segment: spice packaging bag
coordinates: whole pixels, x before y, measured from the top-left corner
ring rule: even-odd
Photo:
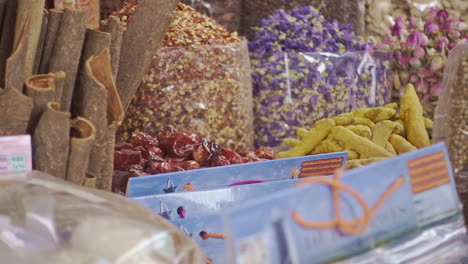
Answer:
[[[180,264],[187,263],[201,264],[206,262],[205,258],[194,242],[161,217],[130,201],[113,194],[77,186],[36,171],[24,175],[26,179],[0,179],[0,226],[3,232],[9,234],[11,239],[0,239],[0,254],[4,263],[72,264],[83,263],[176,263]]]
[[[93,29],[97,29],[99,28],[100,18],[100,1],[98,0],[55,0],[55,4],[54,7],[59,10],[67,8],[79,8],[88,9],[90,14],[89,18],[88,19],[88,27]]]
[[[457,181],[457,187],[463,203],[468,203],[468,178],[465,173],[468,169],[468,43],[457,45],[449,54],[443,77],[442,89],[435,112],[433,139],[437,141],[443,141],[447,144]]]
[[[389,102],[391,98],[392,83],[391,68],[391,53],[358,51],[340,54],[324,52],[309,53],[295,52],[276,52],[259,56],[252,54],[253,75],[254,106],[255,144],[273,147],[280,147],[282,139],[295,136],[296,129],[304,127],[309,128],[317,120],[353,110],[358,108],[380,106]]]
[[[253,27],[260,27],[261,20],[268,17],[278,9],[288,10],[302,6],[312,6],[323,12],[326,17],[331,19],[335,19],[343,23],[351,23],[358,34],[362,34],[364,27],[364,10],[365,12],[364,0],[252,0],[243,2],[242,11],[240,34],[249,38],[253,37],[254,34]]]
[[[433,7],[446,9],[450,14],[463,19],[468,19],[468,1],[462,0],[366,0],[365,24],[367,37],[374,39],[381,39],[386,35],[390,34],[390,26],[395,24],[395,19],[399,17],[405,18],[414,17],[419,17],[428,9]]]
[[[118,142],[127,142],[133,133],[142,131],[151,135],[168,128],[178,131],[193,131],[209,139],[216,139],[219,144],[234,151],[245,151],[253,148],[252,90],[250,64],[247,46],[247,42],[244,38],[242,41],[227,44],[160,48],[154,55],[152,63],[148,69],[127,111],[126,117],[118,133]]]
[[[231,32],[236,32],[239,30],[241,10],[241,0],[182,0],[181,2],[188,5],[209,16],[215,19],[219,23],[227,28]]]

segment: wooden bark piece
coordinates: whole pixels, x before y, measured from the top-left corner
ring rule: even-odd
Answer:
[[[6,3],[4,17],[0,33],[0,84],[3,84],[5,81],[5,71],[7,58],[10,57],[14,47],[14,33],[16,17],[17,5],[17,1],[7,1]]]
[[[103,30],[111,34],[111,39],[110,50],[111,60],[112,72],[115,80],[116,76],[117,78],[119,63],[123,35],[125,28],[119,23],[119,19],[115,16],[111,16],[108,20],[107,24],[103,26]]]
[[[4,91],[0,93],[0,136],[15,135],[25,134],[26,132],[33,107],[33,102],[32,98],[24,95],[17,90],[12,88],[9,88]]]
[[[116,80],[117,85],[124,110],[127,109],[140,83],[143,76],[153,57],[153,55],[169,26],[172,19],[172,15],[177,5],[178,0],[140,0],[137,6],[132,19],[123,36],[119,64],[119,68]]]
[[[66,179],[69,152],[70,126],[70,114],[66,112],[61,112],[59,103],[49,103],[38,123],[33,135],[33,154],[34,168],[37,170],[42,171],[62,179]]]
[[[47,30],[48,24],[48,20],[49,12],[45,9],[44,12],[40,34],[37,46],[37,48],[35,56],[32,70],[32,74],[38,74],[42,53],[44,45],[45,37]]]
[[[34,105],[28,127],[28,133],[33,133],[36,126],[42,114],[46,108],[48,103],[55,101],[55,87],[54,76],[47,74],[41,75],[33,75],[27,78],[25,82],[25,94],[29,96],[33,99],[33,105]]]
[[[12,88],[16,89],[21,92],[23,91],[23,85],[26,77],[25,73],[24,68],[26,64],[27,57],[28,43],[29,34],[30,30],[31,16],[28,16],[22,28],[22,30],[17,43],[11,56],[7,59],[5,73],[5,88]]]
[[[4,21],[5,13],[7,12],[5,12],[7,4],[5,0],[4,2],[0,2],[0,29],[2,29],[2,26]],[[1,38],[1,33],[0,36]]]
[[[84,180],[82,184],[82,186],[89,188],[95,189],[96,187],[96,176],[90,173],[86,173],[85,176]]]
[[[49,75],[53,76],[55,80],[54,84],[55,86],[55,94],[54,98],[56,98],[52,101],[56,102],[59,102],[62,97],[62,93],[66,75],[66,73],[62,71],[58,71],[60,72],[53,73],[49,73]]]
[[[51,9],[49,12],[48,22],[47,27],[47,31],[45,37],[39,69],[39,74],[45,74],[49,72],[50,58],[53,50],[57,35],[57,32],[62,18],[63,12],[59,10],[55,9]]]
[[[25,66],[23,70],[26,71],[23,73],[27,76],[31,75],[33,71],[33,67],[39,40],[40,37],[43,18],[45,2],[45,0],[16,0],[18,1],[16,25],[15,26],[15,43],[17,43],[20,38],[23,23],[27,20],[28,16],[31,16],[30,33],[28,40],[28,46]]]
[[[61,110],[69,111],[71,103],[77,73],[79,65],[79,60],[81,53],[86,31],[86,25],[89,14],[87,10],[75,9],[65,9],[57,34],[56,40],[54,46],[50,60],[49,72],[64,71],[66,74],[61,101]]]
[[[93,113],[94,118],[98,119],[100,123],[95,123],[97,131],[96,143],[91,152],[89,168],[90,172],[96,175],[98,188],[111,191],[112,183],[115,137],[116,131],[123,119],[123,110],[121,102],[114,83],[111,70],[109,49],[105,49],[100,55],[91,57],[86,64],[86,68],[89,78],[104,88],[104,92],[106,96],[100,98],[107,98],[106,103],[99,102],[91,103],[91,98],[85,97],[83,102],[85,107],[84,112],[90,114],[97,110],[98,112]]]
[[[70,151],[67,170],[67,175],[66,180],[79,185],[83,185],[85,178],[89,162],[90,152],[94,142],[96,133],[94,125],[88,120],[84,118],[79,117],[71,121],[71,128]]]

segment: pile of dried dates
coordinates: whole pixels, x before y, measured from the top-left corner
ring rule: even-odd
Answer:
[[[227,165],[234,164],[239,164],[274,159],[274,153],[272,149],[268,147],[262,147],[255,151],[245,152],[236,152],[223,148],[214,141],[209,141],[194,133],[184,132],[162,131],[155,138],[142,132],[133,135],[130,143],[116,144],[115,148],[114,161],[113,191],[118,193],[125,194],[128,178],[132,177],[172,172]]]

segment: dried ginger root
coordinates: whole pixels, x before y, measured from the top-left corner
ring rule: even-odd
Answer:
[[[418,149],[414,146],[403,137],[399,135],[395,134],[392,134],[389,139],[389,141],[396,151],[398,155],[399,154],[400,154],[416,150]]]
[[[331,133],[333,137],[340,141],[344,143],[346,149],[352,150],[358,153],[362,156],[369,157],[390,157],[393,155],[384,148],[374,143],[368,139],[357,135],[350,130],[344,127],[340,126],[336,126],[331,129]]]
[[[396,130],[397,131],[401,131],[402,129],[400,124],[396,122],[388,120],[385,120],[378,123],[371,129],[372,133],[371,141],[378,145],[382,147],[385,147],[391,134]]]
[[[345,127],[358,135],[366,138],[371,139],[372,135],[372,132],[370,127],[363,125],[349,125]]]

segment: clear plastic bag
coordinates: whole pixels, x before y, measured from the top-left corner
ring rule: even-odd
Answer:
[[[182,0],[181,2],[188,5],[209,16],[215,19],[219,23],[227,28],[231,32],[236,32],[239,30],[240,20],[241,4],[241,0]]]
[[[241,26],[239,30],[240,34],[249,38],[254,36],[253,27],[259,27],[261,20],[268,17],[277,9],[289,10],[301,6],[312,6],[322,12],[323,15],[328,18],[335,19],[343,23],[352,23],[354,30],[357,34],[362,34],[364,29],[365,1],[363,0],[251,0],[249,1],[244,1],[243,5],[241,21]]]
[[[142,131],[153,135],[162,130],[169,128],[179,131],[188,131],[199,134],[204,137],[215,140],[225,148],[237,151],[247,151],[253,149],[252,83],[249,57],[246,39],[242,41],[228,44],[163,48],[157,51],[149,68],[128,110],[127,115],[118,133],[118,140],[122,142],[128,141],[133,133]]]
[[[391,54],[378,52],[363,52],[349,52],[341,54],[329,53],[274,53],[267,56],[258,57],[252,56],[254,92],[254,108],[256,145],[266,145],[272,147],[276,147],[280,145],[283,138],[294,137],[297,128],[310,127],[316,120],[337,115],[357,108],[379,106],[390,102],[392,85],[391,70]]]
[[[380,39],[384,37],[385,35],[390,34],[390,26],[395,23],[395,19],[399,17],[406,18],[413,16],[421,16],[426,9],[433,7],[442,8],[441,0],[366,0],[365,22],[366,26],[366,34],[369,38]]]
[[[166,221],[137,204],[113,194],[76,186],[34,170],[26,175],[27,180],[0,180],[0,254],[3,263],[25,264],[30,263],[45,264],[122,263],[193,263],[200,264],[205,263],[204,257],[195,243]]]

